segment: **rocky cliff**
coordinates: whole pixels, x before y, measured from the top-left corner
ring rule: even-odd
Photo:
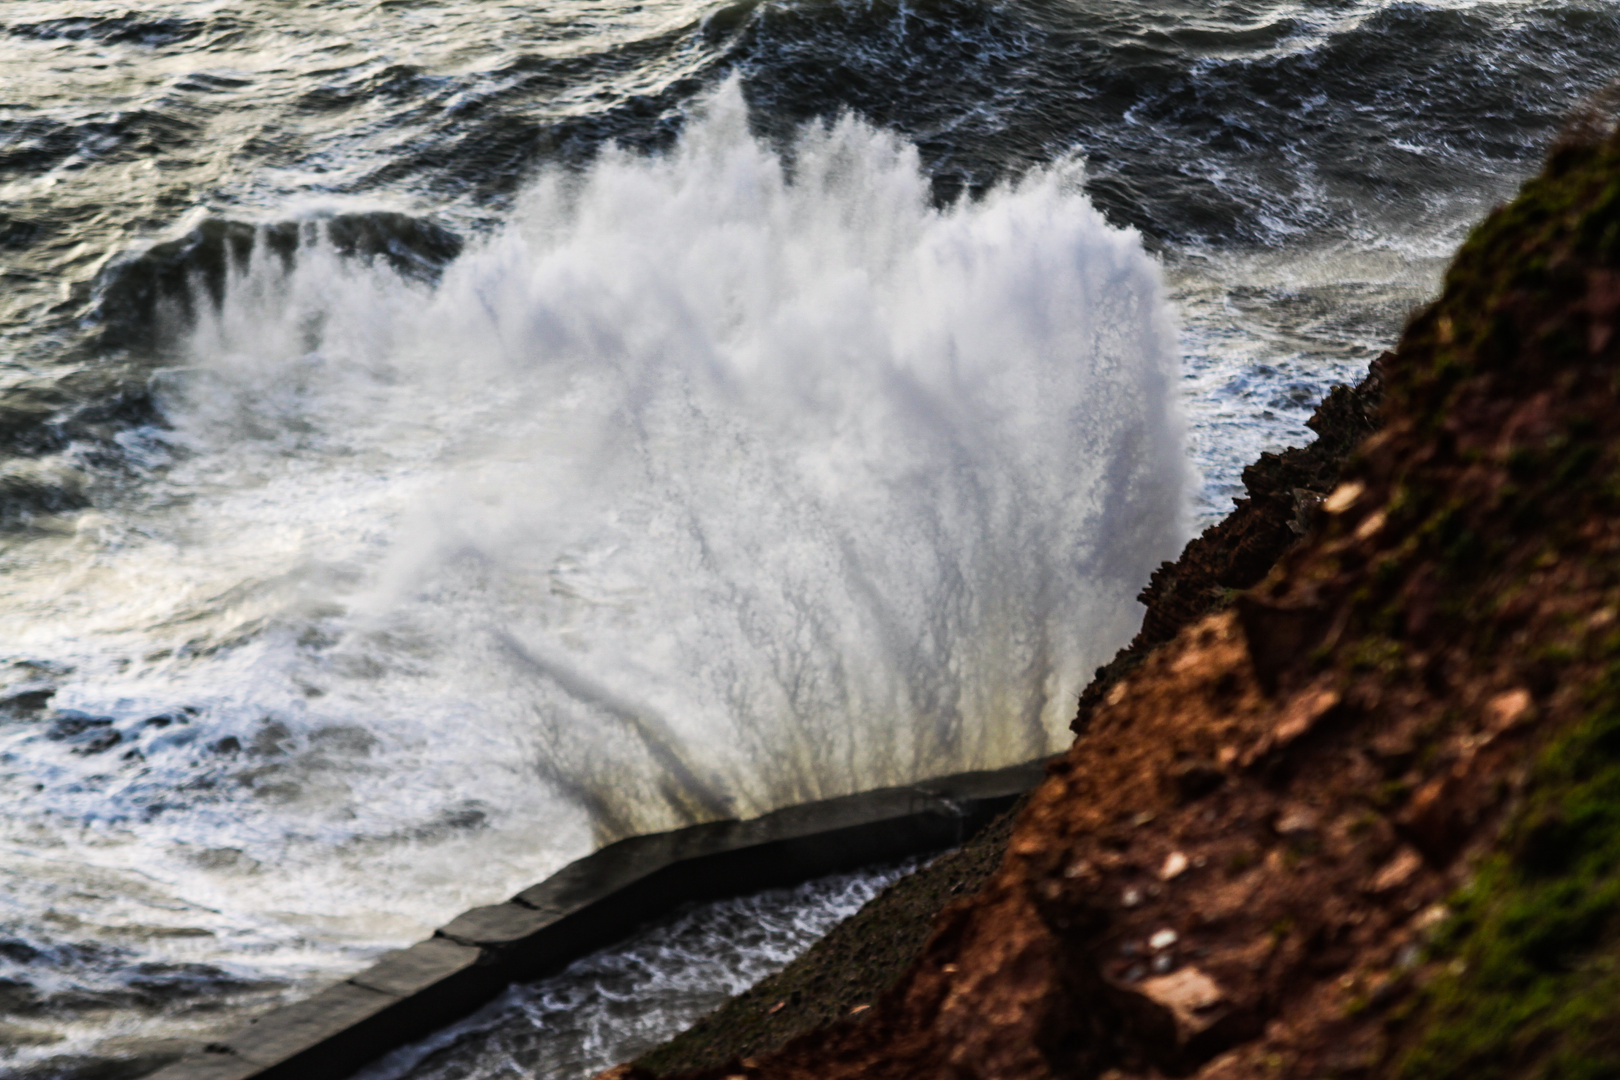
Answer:
[[[1377,425],[1364,406],[1382,383],[1382,425],[1342,463],[1320,442],[1318,467],[1266,480],[1284,461],[1261,463],[1249,505],[1149,587],[1156,615],[1083,699],[1076,742],[1004,832],[1005,854],[978,867],[974,890],[947,903],[897,977],[835,1021],[691,1075],[710,1078],[1116,1077],[1620,1077],[1620,348],[1620,137],[1592,119],[1554,150],[1543,173],[1475,230],[1447,274],[1440,299],[1417,315],[1363,392],[1338,399],[1368,432]],[[621,1075],[653,1076],[657,1056]]]

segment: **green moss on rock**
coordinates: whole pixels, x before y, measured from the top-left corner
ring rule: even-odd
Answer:
[[[1620,1076],[1620,663],[1616,663],[1591,693],[1592,714],[1546,748],[1534,772],[1526,799],[1504,837],[1503,849],[1484,860],[1469,887],[1453,900],[1456,911],[1435,946],[1436,956],[1451,962],[1419,1001],[1421,1035],[1399,1064],[1402,1080],[1596,1080]]]

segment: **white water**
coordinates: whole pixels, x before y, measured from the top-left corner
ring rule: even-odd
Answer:
[[[606,838],[1037,756],[1062,746],[1078,689],[1140,621],[1134,594],[1188,534],[1190,478],[1176,390],[1175,338],[1156,269],[1133,234],[1110,228],[1080,193],[1074,169],[1048,169],[974,203],[934,210],[912,148],[853,119],[804,132],[789,167],[751,137],[736,84],[723,87],[666,158],[608,154],[583,177],[540,177],[507,228],[469,248],[433,288],[333,254],[314,229],[292,268],[259,254],[179,345],[185,361],[160,379],[169,428],[129,437],[147,472],[120,497],[0,553],[0,602],[10,614],[8,690],[51,684],[55,707],[111,718],[123,742],[99,754],[26,723],[0,727],[0,777],[8,791],[0,896],[16,933],[113,942],[140,959],[204,962],[305,987],[542,877]],[[90,1022],[55,1052],[105,1035]],[[188,707],[182,722],[143,723]]]
[[[820,879],[800,885],[685,908],[546,979],[513,986],[479,1012],[380,1059],[356,1075],[352,1080],[517,1080],[536,1076],[551,1080],[582,1080],[653,1049],[766,976],[781,970],[844,919],[849,918],[903,874],[922,864],[915,862]]]

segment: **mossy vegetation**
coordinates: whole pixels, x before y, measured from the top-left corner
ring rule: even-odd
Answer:
[[[1482,862],[1470,886],[1454,899],[1455,913],[1434,946],[1436,958],[1450,962],[1420,1001],[1423,1034],[1405,1055],[1397,1074],[1404,1080],[1521,1080],[1596,1080],[1620,1076],[1620,662],[1615,662],[1589,694],[1592,713],[1546,748],[1534,772],[1526,798],[1505,835],[1503,849]]]
[[[1589,293],[1592,275],[1620,266],[1620,142],[1612,135],[1597,142],[1571,142],[1556,149],[1543,173],[1527,182],[1518,197],[1486,218],[1465,243],[1447,274],[1440,299],[1409,327],[1403,352],[1425,354],[1426,365],[1389,388],[1398,410],[1438,429],[1452,420],[1446,408],[1452,391],[1469,377],[1489,373],[1535,377],[1532,368],[1563,362],[1578,371],[1597,328],[1590,319],[1567,319],[1570,299]],[[1509,471],[1521,479],[1566,481],[1587,475],[1598,457],[1591,441],[1599,426],[1585,416],[1540,445],[1520,445],[1509,453]]]

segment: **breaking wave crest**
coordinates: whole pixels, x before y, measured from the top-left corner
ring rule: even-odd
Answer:
[[[1061,746],[1082,680],[1136,629],[1135,593],[1186,535],[1190,478],[1175,391],[1175,339],[1156,268],[1134,234],[1109,227],[1080,192],[1076,168],[1047,168],[975,201],[936,206],[912,146],[852,118],[805,129],[785,157],[752,136],[736,82],[709,98],[668,155],[608,152],[586,171],[543,174],[504,228],[468,244],[431,276],[333,238],[332,218],[226,251],[221,280],[199,281],[153,395],[161,421],[118,436],[142,480],[29,543],[29,562],[4,584],[20,632],[5,682],[4,770],[22,793],[9,825],[17,844],[35,827],[78,837],[62,870],[32,876],[37,904],[70,908],[85,924],[138,926],[128,963],[164,959],[301,983],[526,884],[610,837],[1034,757]],[[152,896],[141,912],[103,910],[74,887],[92,867],[112,881],[106,895]]]
[[[912,148],[851,118],[804,132],[788,165],[750,136],[740,91],[730,83],[667,157],[609,154],[583,176],[548,175],[531,190],[512,227],[463,255],[431,290],[312,245],[290,265],[268,255],[248,265],[189,339],[193,369],[173,419],[231,488],[291,456],[323,463],[317,485],[362,488],[395,512],[353,515],[340,497],[328,527],[348,535],[384,528],[386,553],[345,602],[351,612],[333,649],[397,670],[400,658],[375,640],[408,640],[422,687],[410,708],[435,702],[528,735],[534,766],[615,834],[1033,756],[1056,746],[1082,678],[1134,629],[1134,593],[1183,537],[1186,495],[1185,449],[1173,399],[1174,343],[1155,268],[1132,235],[1109,227],[1058,169],[972,202],[935,210]]]

